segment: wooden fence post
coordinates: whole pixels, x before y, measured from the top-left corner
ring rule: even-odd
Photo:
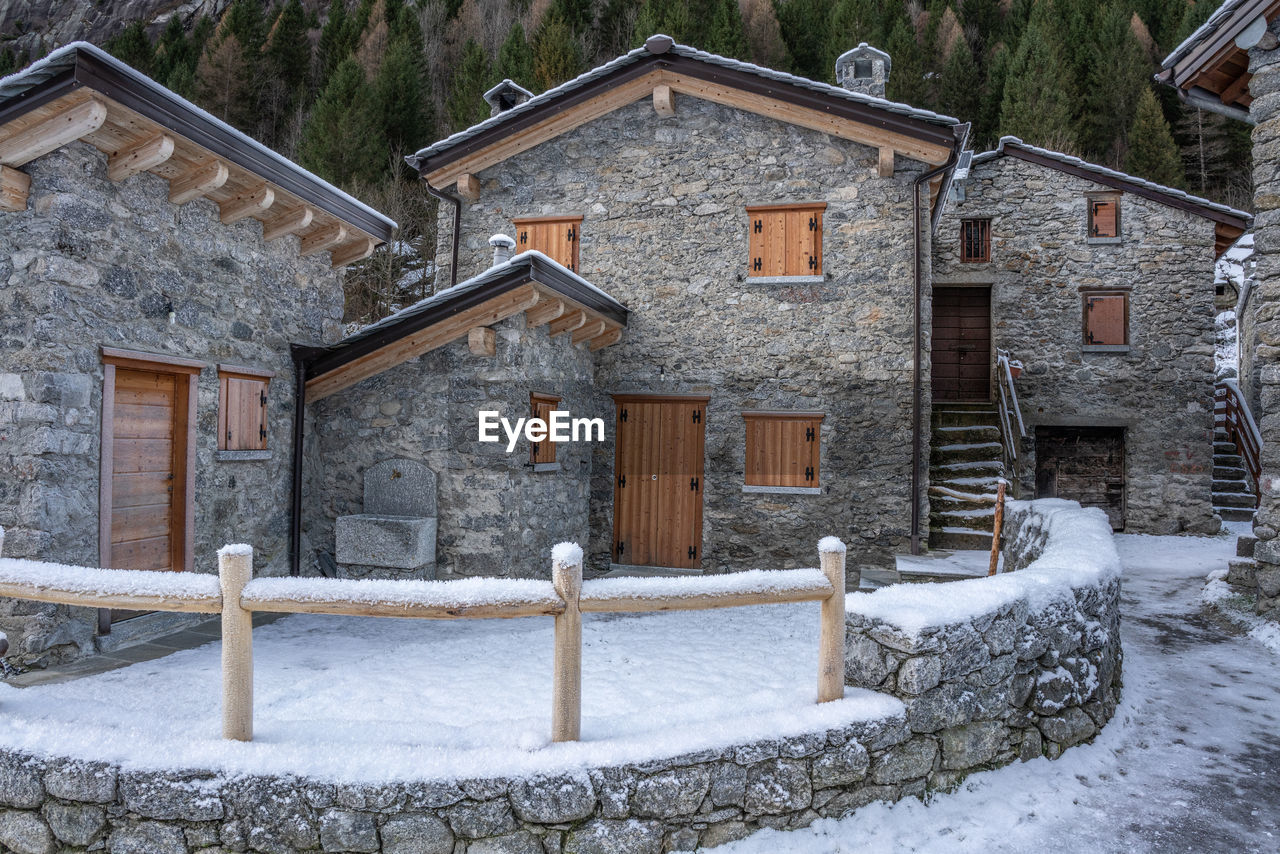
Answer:
[[[227,545],[218,551],[220,584],[222,593],[222,609],[221,613],[223,738],[248,742],[252,740],[253,672],[252,649],[252,612],[241,608],[242,591],[252,577],[253,549],[247,545]]]
[[[997,496],[994,510],[993,523],[993,538],[989,564],[988,576],[994,576],[997,572],[999,559],[1003,520],[1006,489],[1006,482],[1002,479],[998,482]]]
[[[554,642],[552,736],[553,742],[576,741],[580,738],[581,707],[581,625],[580,598],[582,583],[583,557],[581,548],[575,544],[561,543],[553,549],[552,581],[555,591],[565,602],[565,611],[555,617]]]
[[[818,703],[844,698],[845,661],[845,577],[846,545],[836,537],[824,537],[819,544],[821,569],[833,589],[832,595],[821,602],[819,658]]]

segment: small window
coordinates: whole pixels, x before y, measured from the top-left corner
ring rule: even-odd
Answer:
[[[1118,240],[1120,236],[1120,224],[1119,201],[1116,196],[1088,198],[1088,239],[1093,240]]]
[[[550,421],[552,411],[556,409],[562,398],[550,395],[537,393],[531,393],[530,397],[532,417],[540,419],[546,422]],[[540,442],[530,443],[530,461],[536,468],[542,466],[549,466],[556,463],[556,445],[548,438]]]
[[[576,272],[578,268],[580,239],[582,216],[563,216],[559,217],[525,218],[512,220],[516,230],[516,252],[538,251],[571,270]]]
[[[802,205],[773,205],[748,207],[749,248],[748,277],[822,276],[822,219],[825,203]]]
[[[820,426],[824,416],[820,413],[788,412],[743,412],[746,428],[745,485],[759,487],[817,488],[820,484]]]
[[[218,451],[267,451],[268,426],[267,417],[268,386],[273,372],[219,365],[220,399],[218,429]]]
[[[962,219],[961,224],[961,261],[966,263],[990,262],[990,219]]]
[[[1083,295],[1084,306],[1083,343],[1085,349],[1107,350],[1128,347],[1129,295],[1123,292],[1088,292]]]

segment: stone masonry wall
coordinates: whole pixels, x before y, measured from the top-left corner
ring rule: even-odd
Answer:
[[[6,555],[98,566],[98,502],[103,372],[100,351],[102,345],[207,361],[199,380],[195,514],[196,571],[215,571],[215,549],[228,542],[252,542],[259,557],[258,573],[283,573],[287,567],[293,384],[289,342],[319,343],[337,338],[342,307],[340,275],[329,268],[326,256],[300,258],[294,237],[264,244],[256,221],[222,226],[216,205],[202,200],[178,207],[168,203],[166,181],[145,173],[118,184],[107,180],[105,156],[78,142],[31,163],[31,205],[26,212],[0,213],[0,462],[0,525],[6,529]],[[215,462],[218,395],[217,362],[275,370],[269,393],[270,461]],[[92,611],[4,599],[0,604],[0,629],[9,634],[14,652],[27,664],[64,656],[91,645]],[[167,321],[170,301],[177,321]]]
[[[935,284],[982,284],[992,288],[992,343],[1026,364],[1017,389],[1029,436],[1020,451],[1016,478],[1020,497],[1035,497],[1035,427],[1040,426],[1121,426],[1125,428],[1126,530],[1151,533],[1209,533],[1218,530],[1211,503],[1214,362],[1214,222],[1128,193],[1120,201],[1122,243],[1095,245],[1086,244],[1086,192],[1107,191],[1105,186],[1009,156],[975,164],[964,185],[965,199],[949,205],[933,247]],[[1129,352],[1082,352],[1082,293],[1082,287],[1130,289]],[[959,263],[960,219],[969,217],[992,218],[990,263]]]
[[[1100,572],[1091,582],[1068,588],[1069,592],[1046,607],[1033,607],[1022,595],[975,617],[910,631],[876,615],[874,604],[855,596],[849,603],[846,642],[846,683],[893,694],[906,704],[911,750],[928,761],[930,787],[948,788],[975,769],[1046,755],[1056,759],[1065,749],[1093,737],[1112,716],[1120,697],[1122,656],[1119,632],[1120,579],[1117,573]],[[1010,502],[1004,525],[1006,567],[1023,571],[1044,553],[1050,533],[1038,503]],[[1100,538],[1111,539],[1105,522],[1099,514],[1091,522]],[[982,579],[948,584],[991,584],[1003,579]],[[1075,506],[1066,512],[1085,515],[1073,501],[1052,504]],[[921,603],[921,613],[929,614],[928,605]]]
[[[529,330],[521,314],[497,325],[496,356],[472,355],[464,338],[312,404],[309,415],[304,508],[304,575],[311,571],[315,551],[333,552],[335,517],[362,512],[364,470],[383,459],[403,457],[422,461],[437,474],[438,497],[437,578],[468,576],[549,577],[551,547],[562,540],[587,541],[591,445],[563,442],[557,446],[558,471],[533,471],[528,443],[521,438],[514,452],[507,454],[505,434],[498,444],[478,442],[478,411],[495,410],[512,422],[530,415],[530,391],[562,396],[559,408],[579,417],[603,417],[611,430],[613,413],[599,403],[591,382],[592,357],[584,345],[572,347],[568,334],[549,339],[547,326]]]
[[[707,394],[702,565],[705,570],[797,565],[817,537],[835,532],[847,541],[853,563],[885,564],[906,547],[909,525],[912,303],[911,181],[924,167],[900,157],[894,178],[879,178],[873,148],[694,98],[678,96],[675,117],[659,118],[646,98],[480,172],[481,199],[463,207],[459,281],[488,267],[488,237],[495,232],[513,233],[512,217],[582,213],[579,272],[632,310],[622,342],[596,353],[595,382],[602,393],[634,392]],[[752,409],[822,411],[820,495],[743,493],[745,426],[740,412]],[[825,201],[822,279],[765,284],[747,283],[748,204]],[[612,410],[607,398],[610,443],[596,447],[592,468],[590,566],[606,569],[611,557],[614,448]],[[451,209],[441,212],[438,258],[447,258],[452,234]],[[447,265],[440,268],[438,283],[449,282]]]

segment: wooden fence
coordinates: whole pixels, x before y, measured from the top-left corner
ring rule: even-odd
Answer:
[[[607,579],[583,582],[581,548],[565,543],[553,550],[552,582],[496,580],[477,595],[476,581],[368,581],[315,578],[252,578],[253,550],[248,545],[231,545],[219,550],[219,575],[100,569],[0,558],[0,596],[98,608],[221,613],[222,659],[223,738],[252,741],[253,725],[252,615],[256,611],[429,619],[480,619],[549,616],[555,618],[552,727],[552,741],[574,741],[580,737],[581,701],[582,613],[695,610],[806,601],[821,601],[817,701],[839,700],[844,694],[845,546],[830,536],[819,543],[820,571],[811,569],[758,571],[696,578]]]

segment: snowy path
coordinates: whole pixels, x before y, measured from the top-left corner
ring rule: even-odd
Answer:
[[[766,831],[716,851],[726,854],[841,854],[845,852],[1079,852],[1083,854],[1114,852],[1280,852],[1280,656],[1204,616],[1198,598],[1208,571],[1226,566],[1235,538],[1119,536],[1118,546],[1125,565],[1123,621],[1125,696],[1115,718],[1093,744],[1072,749],[1057,763],[1042,759],[970,777],[960,792],[936,798],[929,806],[912,799],[895,805],[873,805],[842,821],[822,821],[805,830],[788,833]]]

